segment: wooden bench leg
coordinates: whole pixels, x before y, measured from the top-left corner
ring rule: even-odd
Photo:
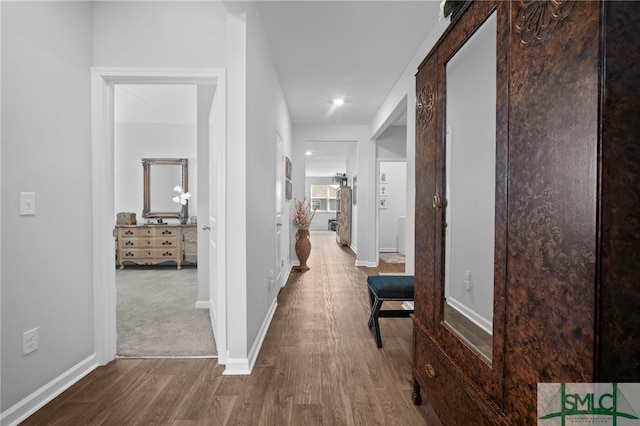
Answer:
[[[382,346],[380,331],[378,317],[383,301],[376,298],[371,295],[373,299],[372,301],[371,314],[368,323],[369,328],[373,328],[377,346],[379,348],[383,347]]]

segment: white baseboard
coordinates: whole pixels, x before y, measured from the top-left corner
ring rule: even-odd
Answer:
[[[195,306],[196,309],[210,309],[211,305],[211,302],[206,300],[204,301],[196,301]]]
[[[492,323],[462,303],[461,303],[454,298],[449,295],[446,299],[446,303],[464,315],[468,319],[476,325],[488,333],[492,335]]]
[[[232,358],[228,357],[223,375],[250,375],[257,359],[260,350],[276,310],[277,306],[277,298],[274,298],[270,309],[265,318],[247,358]]]
[[[283,275],[282,281],[280,284],[280,288],[286,287],[285,286],[291,273],[293,269],[293,265],[291,263],[288,267],[287,271]]]
[[[81,379],[98,367],[97,358],[95,353],[88,357],[20,401],[2,413],[0,419],[1,426],[11,426],[16,425],[23,421]]]
[[[399,252],[398,248],[379,248],[379,253],[395,253]]]
[[[378,264],[377,262],[373,262],[363,261],[356,260],[355,265],[355,266],[359,266],[368,267],[374,268],[378,266]]]
[[[227,353],[227,357],[225,367],[226,367],[222,374],[225,375],[251,375],[251,370],[248,358],[230,358]]]

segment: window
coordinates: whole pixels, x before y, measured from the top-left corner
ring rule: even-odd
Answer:
[[[311,204],[313,208],[319,211],[336,211],[336,194],[338,185],[328,185],[311,185]]]

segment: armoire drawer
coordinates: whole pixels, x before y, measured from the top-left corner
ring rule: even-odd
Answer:
[[[414,366],[414,377],[420,385],[423,393],[438,415],[443,425],[459,425],[480,426],[484,425],[491,426],[495,423],[486,418],[483,412],[447,369],[444,364],[449,362],[428,335],[416,324],[414,330],[415,355]],[[455,368],[453,365],[449,364],[449,368]]]

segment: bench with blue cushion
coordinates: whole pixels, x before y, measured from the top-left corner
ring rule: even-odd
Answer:
[[[378,317],[408,317],[415,311],[406,309],[384,310],[380,310],[384,301],[414,301],[414,277],[406,275],[391,275],[379,276],[368,276],[367,281],[371,305],[371,312],[368,323],[368,327],[373,329],[378,349],[382,347]]]

